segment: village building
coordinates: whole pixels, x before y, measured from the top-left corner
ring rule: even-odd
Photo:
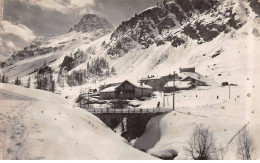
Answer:
[[[195,73],[195,68],[180,68],[180,73],[179,75],[182,81],[187,81],[191,82],[192,85],[197,86],[211,86],[218,85],[218,83],[217,83],[211,79],[200,74],[196,72]]]
[[[121,82],[117,83],[112,83],[100,85],[99,90],[100,92],[105,89],[113,86],[118,86],[123,83]]]
[[[142,85],[144,86],[142,86],[126,80],[119,85],[113,86],[106,88],[101,91],[100,92],[100,99],[102,100],[121,99],[131,99],[145,97],[151,97],[152,93],[152,88],[149,86]]]
[[[198,86],[208,86],[207,82],[204,80],[203,79],[201,75],[199,74],[185,73],[185,77],[186,76],[182,81],[190,81],[193,85]]]
[[[101,92],[100,90],[100,99],[105,100],[112,99],[116,99],[116,89],[119,85],[115,86],[111,86],[102,90]]]
[[[169,74],[170,75],[159,77],[161,78],[157,77],[151,76],[148,75],[148,77],[144,77],[139,80],[139,82],[142,86],[144,84],[149,86],[152,87],[153,91],[163,91],[163,88],[166,83],[170,81],[173,81],[174,78],[173,75]],[[176,75],[175,73],[175,79],[179,78],[178,77],[177,73]]]
[[[193,84],[189,81],[175,81],[175,85],[173,87],[173,81],[170,81],[166,83],[163,88],[163,92],[166,93],[172,93],[173,91],[184,90],[189,90],[195,87],[193,86],[195,85],[191,85]]]

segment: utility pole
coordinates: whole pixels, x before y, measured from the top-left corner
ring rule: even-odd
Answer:
[[[230,83],[229,84],[229,101],[231,97],[231,94]]]
[[[173,110],[175,110],[175,94],[174,96],[175,90],[175,72],[174,70],[173,77]]]
[[[165,107],[165,96],[163,91],[162,95],[163,93],[163,107]]]
[[[89,100],[90,96],[90,88],[89,86],[88,93],[88,110],[90,105],[89,103],[91,101]]]

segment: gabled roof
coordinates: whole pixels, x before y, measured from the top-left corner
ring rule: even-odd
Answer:
[[[102,85],[100,86],[105,86],[106,87],[107,86],[108,87],[121,85],[123,83],[121,82],[119,83],[110,83]]]
[[[116,88],[120,86],[121,85],[116,85],[118,86],[113,86],[103,89],[105,90],[99,91],[102,93],[108,93],[115,92]]]
[[[127,82],[133,85],[134,87],[144,89],[152,89],[152,87],[145,85],[142,86],[134,82],[131,82],[127,80],[125,80],[125,81],[117,85],[108,87],[109,88],[106,88],[99,92],[102,93],[108,93],[115,92],[118,87],[122,85],[122,83]]]
[[[126,82],[126,81],[133,85],[134,86],[138,88],[148,89],[152,89],[153,88],[147,85],[144,85],[142,86],[135,82],[131,81],[131,82],[127,80],[123,81]]]
[[[213,80],[206,77],[198,73],[194,72],[195,73],[191,72],[184,72],[180,73],[180,77],[181,75],[183,78],[183,80],[187,78],[188,77],[189,77],[196,80],[204,83],[208,85],[213,86],[218,85],[218,83],[214,81]]]

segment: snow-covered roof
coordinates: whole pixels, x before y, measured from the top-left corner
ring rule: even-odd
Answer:
[[[108,93],[115,92],[116,89],[119,85],[115,86],[113,86],[103,89],[105,90],[99,91],[102,93]]]
[[[116,91],[116,87],[117,88],[123,83],[116,85],[115,86],[111,86],[107,88],[106,88],[103,90],[99,92],[103,93],[108,93],[115,92]],[[135,87],[145,89],[152,89],[152,87],[145,85],[142,86],[137,83],[131,81],[131,82],[127,80],[123,81],[126,82],[126,81],[130,83]]]
[[[148,89],[152,89],[153,88],[147,85],[142,85],[142,86],[138,83],[133,81],[125,80],[127,81],[133,85],[138,88]]]
[[[175,81],[175,84],[176,88],[188,88],[192,87],[192,85],[190,81]],[[173,81],[170,81],[168,82],[163,86],[166,87],[173,87]]]
[[[159,80],[161,78],[157,77],[144,77],[140,79],[140,81],[143,80],[143,81],[146,80]]]
[[[200,74],[195,72],[196,73],[190,72],[184,72],[180,73],[180,76],[184,79],[188,77],[192,78],[199,81],[204,82],[205,84],[213,86],[218,85],[218,83],[209,78],[206,77]]]

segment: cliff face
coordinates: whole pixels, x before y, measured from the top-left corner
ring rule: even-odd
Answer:
[[[158,46],[165,44],[165,42],[171,42],[174,47],[180,46],[189,38],[196,40],[200,44],[210,41],[216,37],[222,32],[228,33],[232,29],[239,29],[245,22],[239,19],[237,13],[233,10],[236,3],[231,1],[223,2],[215,0],[177,0],[173,1],[164,1],[160,4],[156,6],[146,10],[130,19],[121,23],[112,34],[110,38],[111,42],[109,43],[110,47],[107,54],[114,55],[118,54],[121,55],[127,52],[132,48],[134,48],[139,45],[146,48],[155,43]]]

